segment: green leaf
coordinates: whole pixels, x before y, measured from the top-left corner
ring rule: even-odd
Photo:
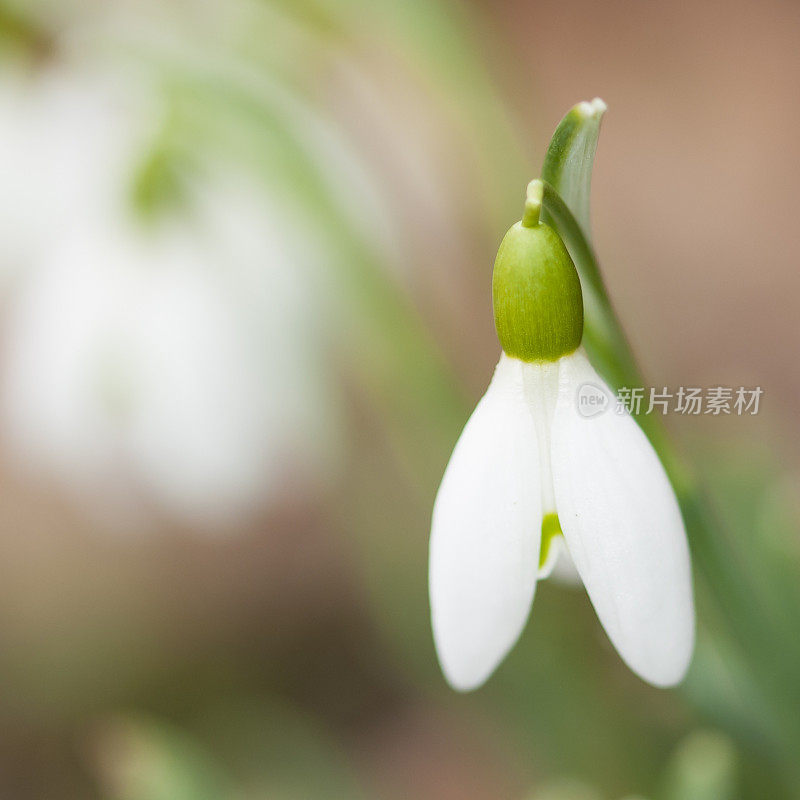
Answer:
[[[544,187],[542,218],[558,232],[572,257],[581,279],[585,308],[585,330],[584,343],[595,366],[615,390],[623,386],[644,385],[630,347],[611,304],[591,242],[589,218],[591,179],[601,120],[606,108],[601,99],[576,104],[562,120],[555,132],[547,151],[542,172]]]
[[[542,179],[551,184],[561,196],[581,226],[587,238],[591,239],[589,212],[592,169],[602,117],[606,109],[605,103],[598,97],[590,102],[583,101],[572,108],[562,120],[553,136],[546,155],[542,171]]]
[[[558,232],[572,257],[581,279],[585,308],[585,329],[584,342],[592,361],[615,391],[624,386],[644,385],[628,342],[611,304],[592,245],[589,216],[592,171],[602,116],[607,108],[601,99],[595,98],[592,102],[583,101],[572,108],[557,127],[547,151],[542,171],[542,178],[545,185],[541,218]]]

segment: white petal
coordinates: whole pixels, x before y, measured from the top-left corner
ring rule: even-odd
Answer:
[[[462,432],[447,468],[434,505],[430,549],[430,593],[434,638],[443,672],[454,688],[467,691],[483,684],[522,633],[535,590],[542,522],[539,456],[533,418],[523,395],[521,362],[503,355],[488,389]]]
[[[552,432],[552,463],[556,506],[569,551],[602,624],[625,662],[645,680],[662,687],[680,682],[690,661],[694,640],[694,616],[689,555],[683,522],[674,492],[655,451],[630,414],[618,414],[612,406],[602,413],[583,417],[576,399],[581,386],[588,383],[609,391],[580,350],[560,361],[559,392]]]

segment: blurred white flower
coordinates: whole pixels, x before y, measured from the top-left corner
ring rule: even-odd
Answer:
[[[97,75],[87,76],[54,70],[39,74],[7,72],[0,82],[0,169],[3,179],[0,189],[0,232],[4,244],[0,256],[4,270],[28,269],[54,241],[77,223],[124,213],[125,183],[131,178],[132,159],[141,156],[138,151],[155,131],[159,121],[158,109],[146,101],[142,88],[128,81],[122,84]]]
[[[311,470],[322,476],[332,454],[336,427],[331,391],[323,370],[320,298],[313,279],[316,244],[248,181],[220,168],[209,168],[210,179],[189,184],[188,210],[144,223],[130,215],[131,179],[157,120],[156,109],[137,102],[121,102],[124,86],[60,75],[28,88],[2,91],[0,118],[16,138],[13,178],[1,188],[0,229],[13,242],[2,261],[20,276],[10,298],[4,347],[3,420],[9,442],[28,464],[50,470],[98,503],[120,492],[147,496],[189,523],[213,526],[238,517],[267,502],[295,472]]]

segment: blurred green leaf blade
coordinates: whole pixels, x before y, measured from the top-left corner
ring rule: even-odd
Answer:
[[[607,108],[601,99],[596,98],[590,102],[584,101],[574,106],[564,117],[554,133],[547,151],[542,171],[542,178],[553,186],[564,200],[581,226],[587,239],[591,240],[590,219],[590,204],[591,176],[602,117]]]

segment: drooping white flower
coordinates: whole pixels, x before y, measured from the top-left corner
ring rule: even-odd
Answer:
[[[679,505],[659,458],[635,420],[626,413],[581,414],[578,390],[587,383],[611,394],[582,349],[583,309],[579,278],[568,254],[556,233],[538,220],[542,185],[536,180],[529,188],[525,217],[508,232],[498,253],[493,282],[495,321],[503,351],[490,384],[460,437],[444,475],[434,506],[430,547],[430,595],[434,638],[443,673],[454,688],[467,691],[482,685],[514,645],[528,618],[537,582],[563,563],[573,562],[599,618],[619,654],[633,671],[657,687],[679,683],[688,667],[694,643],[694,614],[689,553]]]

